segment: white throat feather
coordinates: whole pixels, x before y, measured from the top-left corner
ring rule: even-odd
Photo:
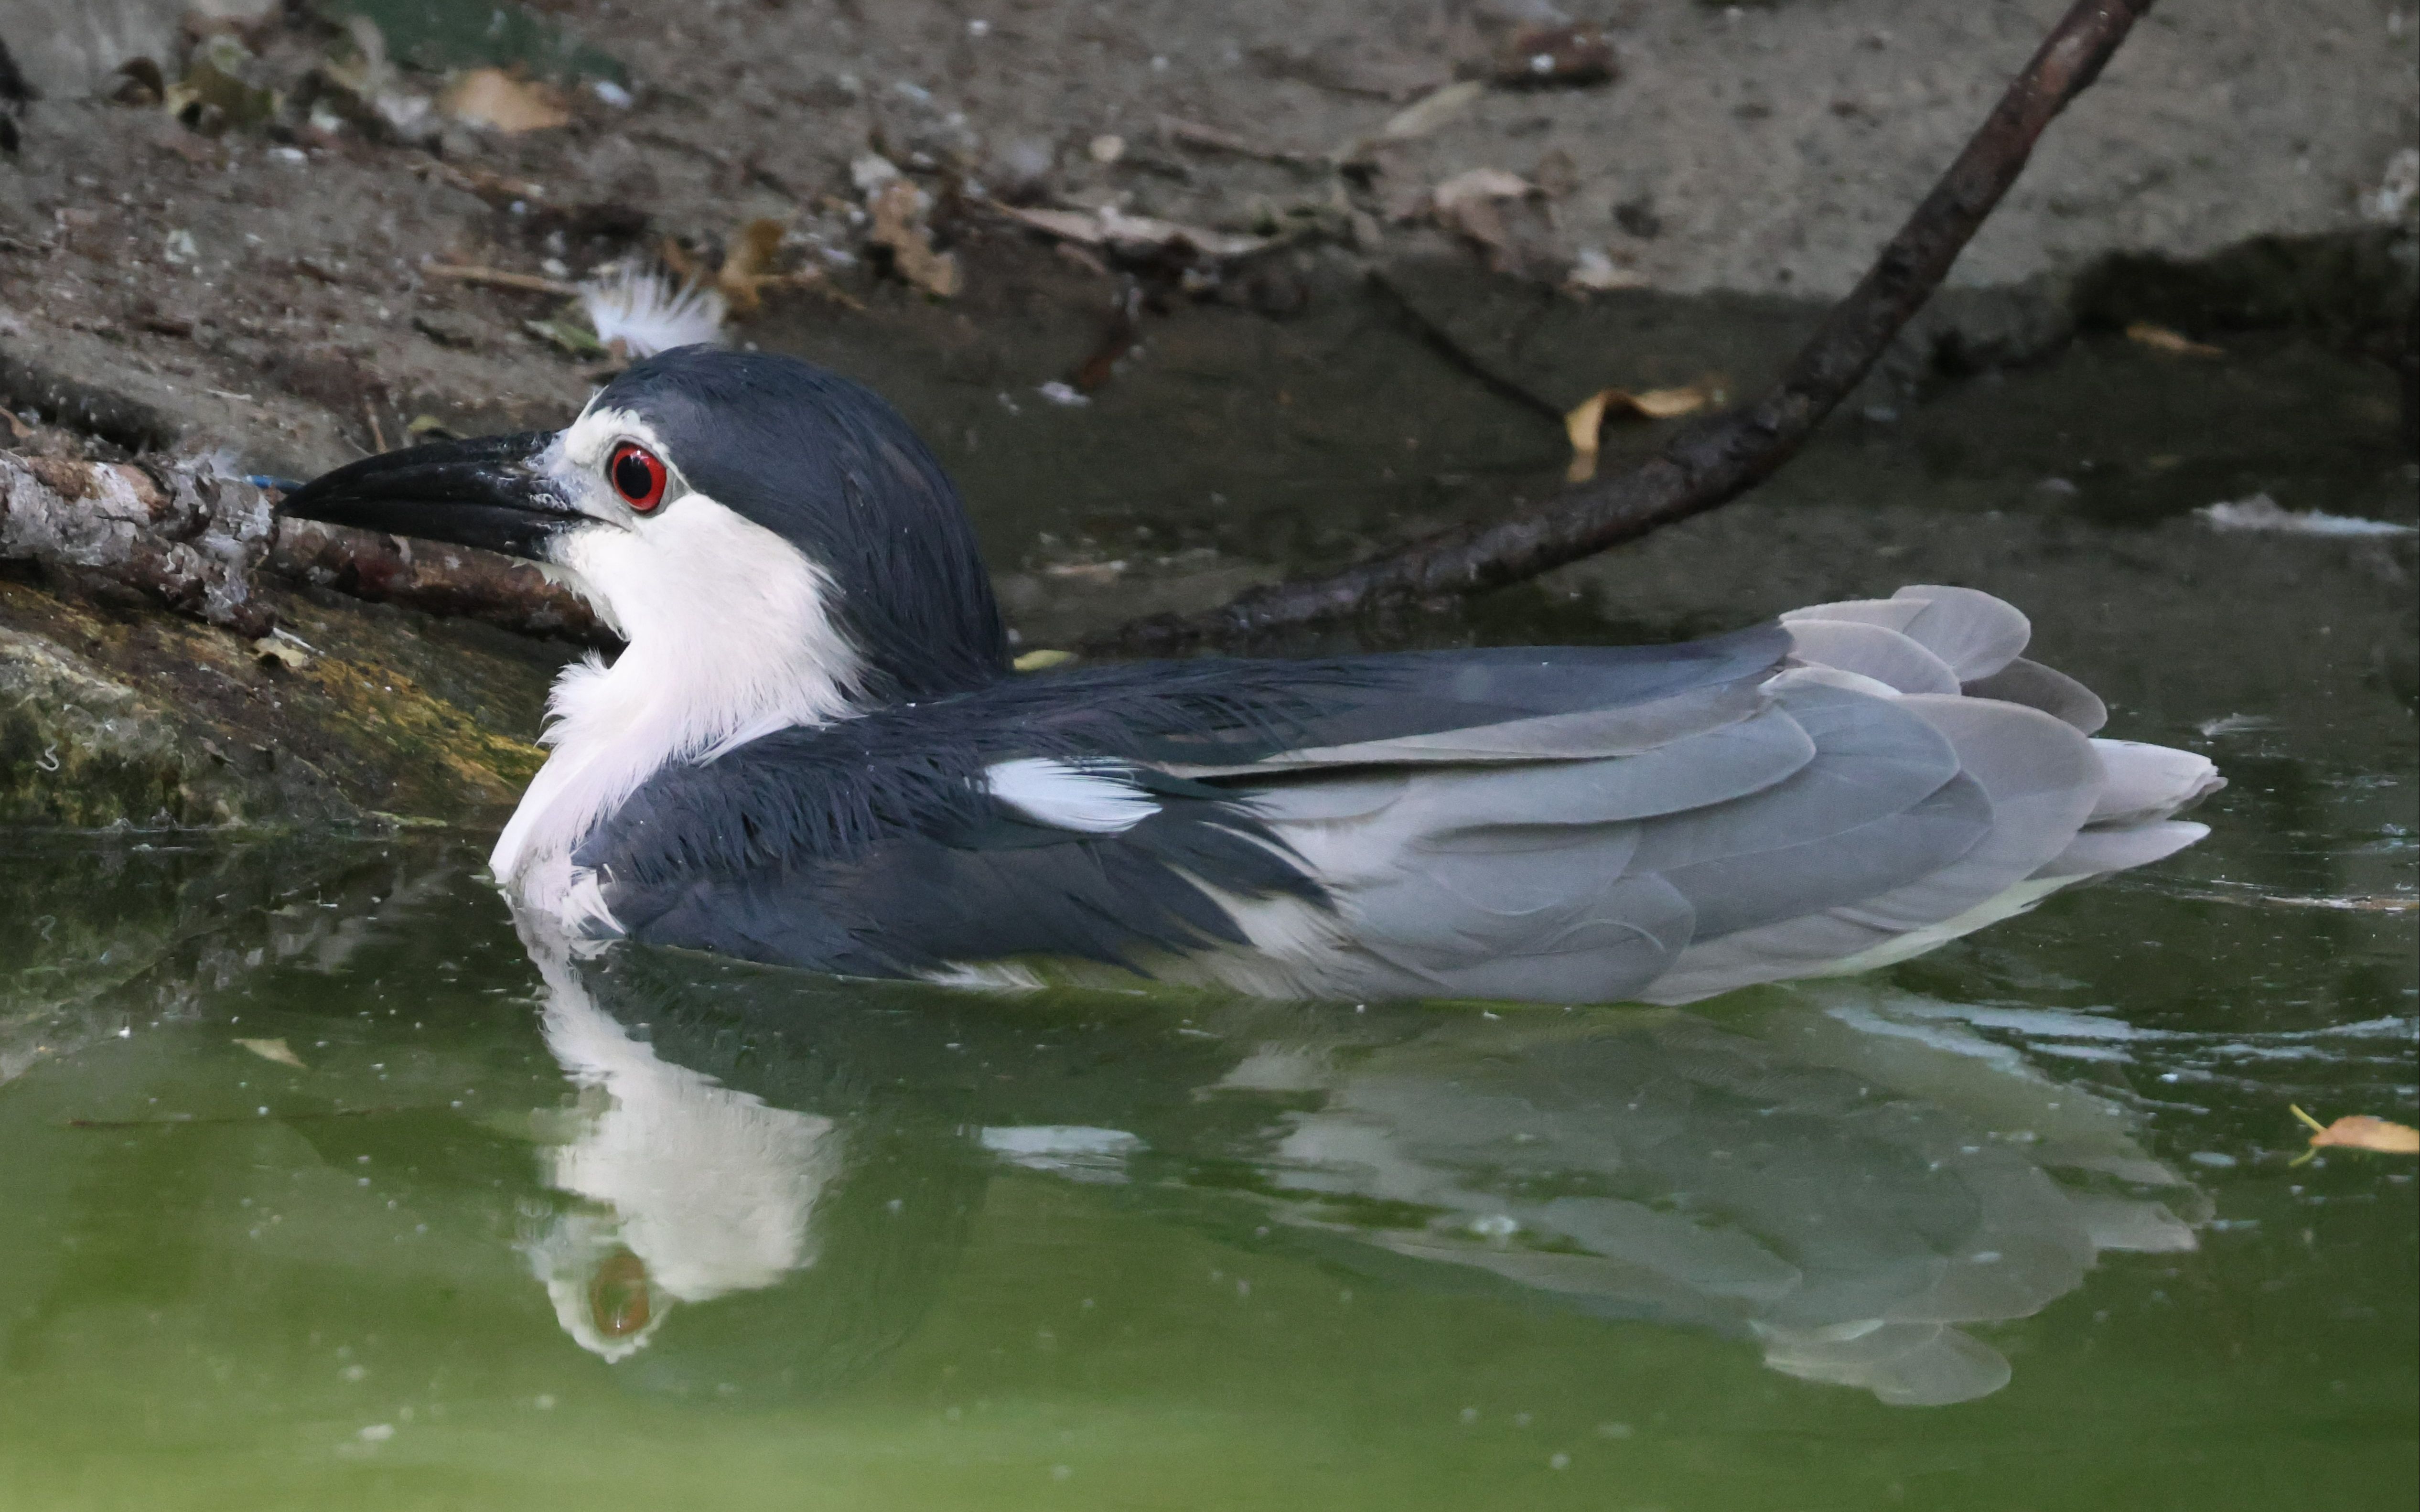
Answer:
[[[668,763],[711,760],[739,744],[790,725],[827,723],[848,716],[863,661],[836,621],[830,575],[782,537],[698,492],[684,491],[646,520],[618,521],[606,515],[561,538],[551,572],[579,591],[626,637],[627,647],[610,666],[594,655],[560,674],[550,699],[550,722],[540,741],[553,748],[490,854],[494,876],[526,902],[544,908],[559,904],[576,883],[568,856],[591,828]],[[560,472],[593,475],[595,451],[635,427],[634,417],[592,411],[564,435]]]

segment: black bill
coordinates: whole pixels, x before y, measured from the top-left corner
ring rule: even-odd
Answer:
[[[327,472],[286,496],[278,509],[288,516],[483,548],[534,560],[545,560],[547,542],[585,518],[533,464],[555,439],[551,432],[533,432],[429,444],[368,457]]]

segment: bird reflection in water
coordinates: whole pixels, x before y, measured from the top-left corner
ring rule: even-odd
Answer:
[[[2141,1151],[2118,1105],[2036,1073],[2015,1052],[1979,1038],[1943,1005],[1867,991],[1797,992],[1745,1034],[1691,1013],[1653,1013],[1612,1036],[1550,1021],[1422,1039],[1339,1065],[1274,1046],[1238,1066],[1240,1085],[1319,1096],[1315,1110],[1289,1114],[1268,1166],[1288,1219],[1421,1261],[1481,1272],[1597,1316],[1643,1317],[1750,1335],[1776,1371],[1861,1388],[1894,1405],[1936,1405],[1989,1395],[2010,1379],[2006,1359],[1957,1325],[2025,1318],[2079,1286],[2102,1250],[2189,1250],[2195,1233],[2164,1198],[2199,1201],[2172,1170]],[[1357,1211],[1419,1211],[1424,1222],[1355,1222]]]
[[[1015,1068],[1038,1033],[1032,1002],[904,1011],[757,973],[758,1033],[736,1057],[727,1043],[748,1011],[723,991],[703,1028],[663,970],[640,987],[599,962],[548,963],[547,1041],[582,1093],[562,1142],[547,1150],[549,1183],[581,1201],[524,1246],[569,1335],[610,1361],[648,1346],[672,1306],[777,1285],[815,1261],[862,1122],[923,1130],[909,1159],[958,1167],[975,1186],[1009,1167],[1076,1182],[1146,1180],[1178,1196],[1171,1211],[1222,1226],[1242,1200],[1300,1251],[1401,1284],[1503,1289],[1601,1318],[1647,1319],[1753,1340],[1771,1369],[1912,1406],[1971,1400],[2008,1382],[2009,1363],[1968,1328],[2029,1316],[2082,1285],[2101,1252],[2190,1250],[2202,1196],[2139,1145],[2133,1114],[1976,1032],[1957,1006],[1854,984],[1769,991],[1730,1000],[1720,1018],[1669,1009],[1505,1013],[1188,1002],[1193,1027],[1144,1011],[1081,1012],[1084,1049],[1116,1076],[1020,1078],[995,1093],[967,1067]],[[896,1285],[871,1259],[841,1259],[796,1284],[842,1290]],[[676,1061],[708,1059],[746,1091]],[[1181,1184],[1220,1169],[1217,1189]]]
[[[580,1201],[525,1238],[522,1245],[566,1331],[584,1348],[612,1362],[645,1347],[675,1305],[767,1287],[814,1262],[814,1210],[842,1165],[843,1136],[830,1118],[783,1108],[663,1058],[594,1002],[567,953],[541,946],[535,949],[547,983],[544,1037],[579,1093],[573,1107],[541,1119],[546,1182]]]

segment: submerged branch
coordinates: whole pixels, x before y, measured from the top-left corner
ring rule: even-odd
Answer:
[[[1221,608],[1188,616],[1154,615],[1093,639],[1086,649],[1111,652],[1163,652],[1349,617],[1375,608],[1469,595],[1525,580],[1734,500],[1785,464],[1860,381],[1933,290],[2022,170],[2042,131],[2097,75],[2153,0],[2080,0],[2056,25],[1950,167],[1884,249],[1859,285],[1836,305],[1772,389],[1753,402],[1684,427],[1657,455],[1626,472],[1566,489],[1544,505],[1497,523],[1457,526],[1326,576],[1252,589]]]

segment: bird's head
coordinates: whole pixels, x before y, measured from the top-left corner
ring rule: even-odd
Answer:
[[[500,551],[535,562],[586,595],[634,645],[686,637],[686,652],[705,658],[772,637],[829,639],[851,695],[874,702],[929,696],[978,685],[1005,671],[1006,642],[993,594],[957,494],[939,463],[895,409],[862,386],[793,358],[691,346],[649,358],[617,376],[566,429],[431,444],[365,458],[320,476],[285,499],[288,515]]]

